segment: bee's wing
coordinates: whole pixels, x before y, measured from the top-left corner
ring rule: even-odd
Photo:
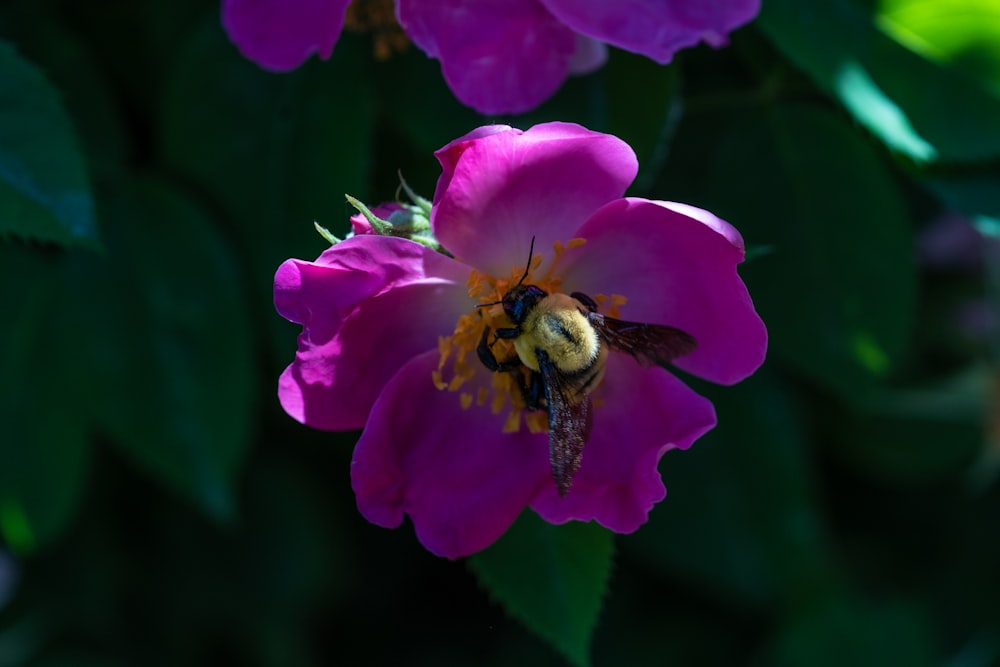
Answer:
[[[571,486],[573,478],[581,464],[584,446],[589,436],[592,423],[592,404],[589,395],[575,395],[567,386],[562,375],[544,351],[536,350],[543,381],[545,397],[548,411],[550,458],[553,476],[561,496],[565,496]]]
[[[691,353],[696,349],[697,343],[694,337],[684,331],[670,326],[632,322],[615,319],[592,311],[587,316],[601,338],[612,349],[629,353],[643,366],[665,366],[675,359]]]

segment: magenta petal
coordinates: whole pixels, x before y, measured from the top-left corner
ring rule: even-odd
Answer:
[[[551,15],[535,0],[478,0],[474,4],[463,0],[397,0],[397,14],[401,25],[413,42],[429,56],[440,60],[445,80],[460,101],[484,114],[518,113],[530,110],[553,94],[565,79],[575,47],[575,35]]]
[[[633,52],[642,54],[662,64],[669,62],[678,50],[706,41],[714,46],[724,45],[727,33],[753,19],[760,10],[760,0],[715,0],[711,1],[673,0],[556,0],[540,0],[552,13],[568,26],[579,33]]]
[[[329,57],[343,27],[345,12],[351,0],[222,0],[222,23],[229,37],[244,56],[266,69],[277,71],[288,71],[296,68],[314,53],[325,59]]]
[[[439,361],[436,351],[415,358],[400,369],[376,401],[367,426],[355,449],[351,471],[352,483],[361,515],[373,523],[390,529],[400,525],[406,513],[412,518],[419,540],[430,552],[450,558],[465,556],[485,548],[501,536],[543,485],[551,484],[545,435],[502,434],[504,415],[493,415],[488,407],[460,408],[459,393],[435,390],[430,376]]]
[[[767,332],[736,269],[744,255],[742,238],[730,224],[701,209],[684,205],[631,198],[616,201],[600,209],[577,232],[588,241],[584,246],[567,252],[562,262],[563,290],[595,294],[621,294],[629,300],[620,313],[622,319],[673,326],[688,332],[698,340],[697,350],[675,362],[678,367],[715,382],[731,385],[755,371],[764,360],[767,344]]]
[[[616,532],[632,532],[645,522],[653,506],[667,494],[656,466],[663,453],[672,448],[685,449],[716,424],[715,414],[711,402],[697,394],[666,370],[655,368],[643,368],[627,355],[614,352],[609,358],[605,380],[594,396],[604,404],[595,406],[593,431],[584,451],[582,464],[566,497],[560,498],[553,483],[546,485],[530,505],[546,521],[560,523],[570,520],[594,520]]]
[[[340,430],[362,428],[378,394],[402,364],[415,355],[437,347],[438,337],[451,334],[458,316],[472,308],[465,284],[468,277],[468,268],[419,244],[391,237],[357,236],[330,248],[314,263],[290,259],[279,268],[275,280],[275,306],[281,315],[304,326],[295,360],[279,379],[279,399],[290,416],[317,429]]]
[[[513,266],[525,263],[532,237],[536,237],[535,251],[549,261],[553,242],[568,240],[583,222],[600,206],[621,196],[637,174],[637,161],[633,150],[620,139],[569,123],[554,122],[537,125],[523,132],[508,128],[488,134],[479,133],[455,141],[435,153],[444,168],[436,188],[432,218],[435,235],[457,258],[491,275],[509,275]]]

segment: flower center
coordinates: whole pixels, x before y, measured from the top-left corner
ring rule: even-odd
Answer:
[[[543,410],[528,410],[522,391],[530,375],[529,369],[523,366],[515,372],[491,372],[480,362],[477,351],[485,329],[510,328],[514,326],[504,312],[502,305],[496,303],[460,316],[451,335],[439,338],[440,363],[431,376],[437,389],[458,392],[462,409],[488,406],[494,415],[509,410],[502,432],[512,433],[520,430],[522,419],[532,433],[548,431],[547,413]],[[553,275],[554,268],[565,249],[582,246],[587,239],[575,238],[564,244],[558,241],[553,245],[554,257],[543,274],[536,275],[543,262],[543,255],[535,253],[525,275],[525,266],[513,266],[508,277],[493,277],[473,269],[467,282],[469,297],[477,303],[498,302],[523,279],[523,284],[536,286],[549,294],[561,293],[562,279]],[[492,339],[491,351],[501,364],[518,358],[512,339]],[[599,307],[608,303],[608,316],[617,317],[619,307],[627,301],[624,296],[592,295]],[[491,376],[488,383],[482,380],[483,372]]]
[[[409,45],[408,38],[396,19],[393,0],[353,0],[346,11],[344,27],[354,32],[371,32],[374,40],[373,48],[375,60],[386,61],[395,53],[402,53]]]

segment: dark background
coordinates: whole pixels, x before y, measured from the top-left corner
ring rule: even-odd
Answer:
[[[765,0],[762,18],[733,35],[730,48],[686,50],[667,68],[616,50],[604,70],[568,82],[554,99],[522,118],[483,118],[458,104],[440,79],[439,66],[414,48],[377,63],[369,35],[344,33],[331,58],[282,75],[262,72],[227,42],[215,2],[0,0],[0,34],[57,89],[84,157],[95,213],[71,242],[0,226],[0,663],[14,667],[153,665],[561,665],[564,653],[494,604],[467,563],[441,560],[421,549],[408,524],[392,532],[366,524],[355,509],[348,473],[354,434],[316,433],[287,418],[276,401],[276,378],[293,357],[297,330],[272,311],[273,270],[287,257],[312,259],[325,248],[313,220],[342,235],[348,228],[345,192],[373,204],[394,197],[399,169],[416,191],[430,197],[439,171],[431,151],[483,123],[570,120],[625,138],[639,155],[641,172],[630,194],[702,205],[737,225],[750,247],[742,273],[771,334],[769,360],[755,376],[733,388],[691,382],[716,403],[720,425],[687,452],[670,452],[660,464],[669,495],[637,534],[616,537],[614,562],[591,645],[594,665],[940,665],[978,667],[1000,664],[1000,497],[995,402],[997,248],[969,225],[1000,219],[1000,58],[988,44],[942,64],[908,51],[880,31],[874,2]],[[941,27],[944,36],[1000,35],[999,26],[975,21]],[[916,131],[878,111],[878,92],[895,101]],[[0,109],[16,107],[8,79]]]

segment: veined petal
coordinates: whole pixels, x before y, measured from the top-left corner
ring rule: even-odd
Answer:
[[[460,101],[484,114],[520,113],[531,109],[553,94],[566,78],[575,47],[575,34],[559,22],[535,0],[478,0],[474,4],[463,0],[397,0],[397,13],[400,24],[412,41],[429,56],[440,60],[445,80]]]
[[[604,0],[539,0],[551,12],[570,28],[582,34],[632,52],[642,54],[662,64],[668,63],[677,51],[704,41],[714,46],[724,45],[729,32],[753,19],[760,10],[760,0],[715,0],[710,2],[685,0],[617,0],[611,3]]]
[[[436,351],[416,357],[399,370],[376,401],[367,426],[355,449],[351,471],[352,483],[361,515],[373,523],[390,529],[401,525],[405,513],[412,519],[420,542],[433,553],[450,558],[465,556],[485,548],[502,535],[541,487],[551,483],[545,434],[502,434],[505,415],[494,415],[487,406],[462,409],[457,393],[434,389],[430,375],[439,362]]]
[[[767,332],[736,269],[744,255],[742,238],[732,226],[704,210],[684,205],[631,198],[616,201],[601,208],[576,233],[588,242],[565,253],[560,265],[564,291],[625,295],[629,301],[621,309],[621,319],[678,327],[697,338],[698,346],[694,353],[676,360],[675,366],[723,385],[734,383],[753,373],[763,362],[767,345]]]
[[[544,519],[555,524],[573,520],[594,520],[615,532],[632,532],[645,522],[653,505],[665,497],[666,491],[657,468],[658,460],[669,448],[685,449],[716,424],[715,414],[711,402],[697,394],[669,372],[658,368],[642,368],[628,355],[612,353],[609,357],[605,379],[595,396],[601,403],[594,408],[592,437],[585,447],[581,466],[567,495],[561,499],[553,483],[546,485],[531,503],[531,507]]]
[[[634,151],[620,139],[569,123],[554,122],[537,125],[524,132],[508,128],[488,134],[479,133],[452,142],[435,153],[444,168],[435,192],[432,224],[436,236],[457,258],[490,275],[508,275],[513,266],[525,264],[532,237],[536,238],[535,248],[547,263],[552,257],[544,256],[556,241],[567,241],[597,208],[621,196],[637,174],[638,166]]]
[[[275,280],[275,306],[285,318],[304,325],[295,359],[279,379],[279,399],[290,416],[317,429],[342,430],[362,428],[376,397],[392,376],[412,357],[428,350],[437,350],[439,337],[451,334],[457,317],[471,308],[465,284],[470,269],[415,242],[390,237],[358,236],[331,247],[314,263],[290,259],[279,268]]]
[[[316,52],[323,60],[329,57],[343,27],[346,10],[351,0],[222,0],[222,24],[228,35],[243,55],[265,69],[276,71],[286,71],[294,69]]]

